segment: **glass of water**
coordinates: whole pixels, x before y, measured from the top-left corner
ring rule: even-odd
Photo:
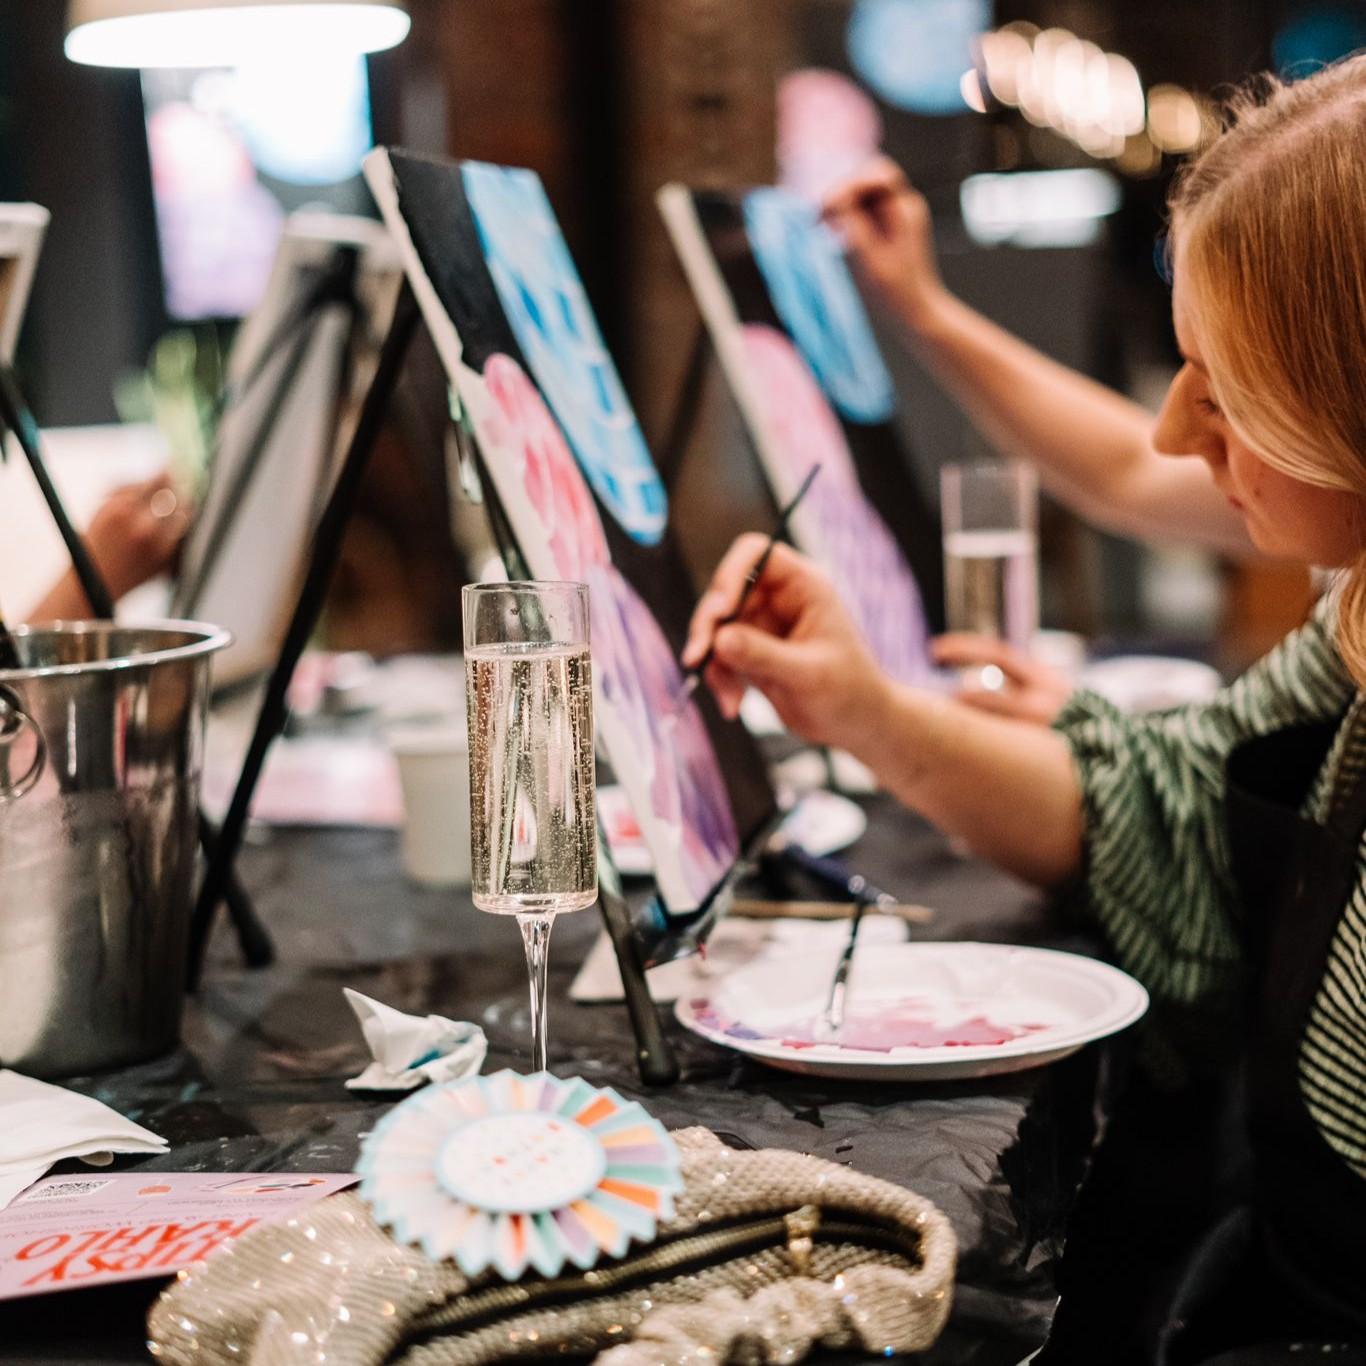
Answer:
[[[1032,467],[1012,461],[945,465],[941,471],[941,509],[946,581],[946,613],[949,630],[991,635],[1027,652],[1038,626],[1037,479]]]
[[[594,790],[594,741],[588,587],[581,583],[523,582],[469,585],[462,590],[470,755],[472,890],[475,907],[485,912],[516,916],[522,932],[530,981],[534,1071],[546,1067],[546,975],[549,938],[555,914],[587,908],[597,899],[597,839]]]

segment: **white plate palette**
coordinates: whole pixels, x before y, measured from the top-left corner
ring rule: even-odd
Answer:
[[[818,1026],[836,963],[829,955],[801,954],[763,962],[734,973],[708,994],[678,1001],[679,1021],[699,1035],[779,1068],[807,1074],[855,1079],[932,1080],[973,1077],[1026,1069],[1059,1059],[1138,1020],[1147,1011],[1147,992],[1127,974],[1093,959],[1050,950],[975,943],[907,943],[856,954],[843,1027],[835,1041],[821,1041]]]

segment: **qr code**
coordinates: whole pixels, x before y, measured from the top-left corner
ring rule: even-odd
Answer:
[[[38,1186],[23,1196],[18,1203],[26,1203],[53,1199],[79,1197],[94,1194],[112,1184],[111,1180],[54,1180]]]

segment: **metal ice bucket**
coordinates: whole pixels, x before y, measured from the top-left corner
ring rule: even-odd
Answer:
[[[154,1056],[176,1043],[183,1003],[203,739],[212,653],[229,643],[227,632],[192,622],[167,622],[141,627],[89,621],[14,631],[22,668],[0,671],[0,1065],[47,1078],[92,1071]]]

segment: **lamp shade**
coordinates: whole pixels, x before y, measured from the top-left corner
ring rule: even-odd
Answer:
[[[392,48],[406,37],[410,22],[403,0],[70,0],[65,51],[70,60],[89,65],[129,68],[235,66],[268,54],[297,56],[359,54]]]

